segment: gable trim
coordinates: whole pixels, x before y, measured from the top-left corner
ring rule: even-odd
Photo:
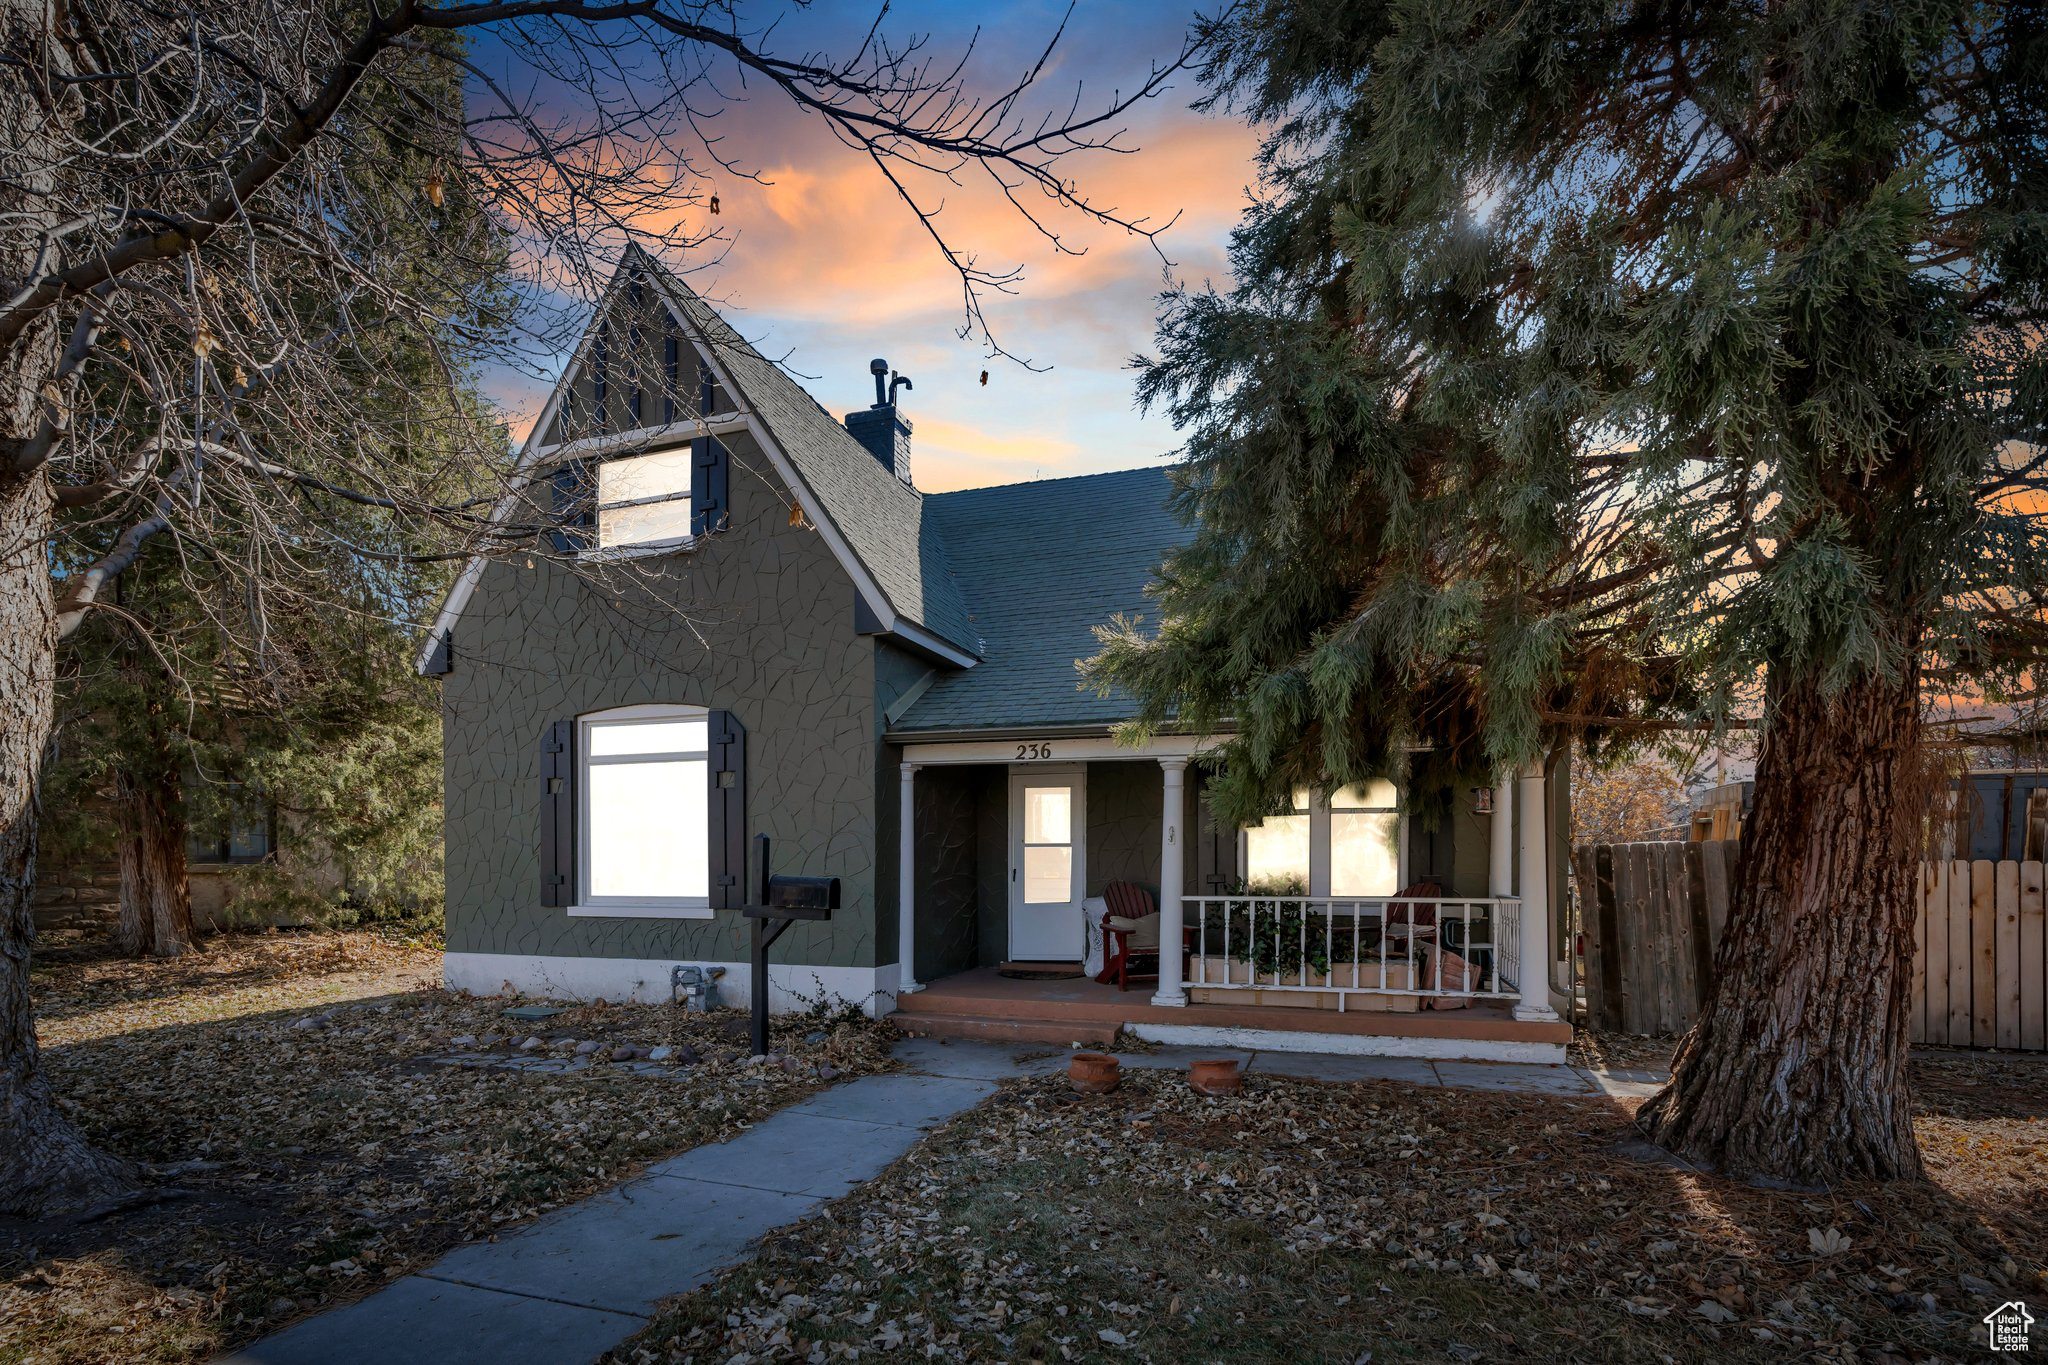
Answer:
[[[856,591],[885,633],[894,635],[960,668],[973,668],[980,658],[928,630],[902,618],[805,481],[765,421],[755,416],[750,399],[744,405],[749,411],[748,429],[802,510],[854,582]],[[706,340],[692,335],[703,359],[713,369],[725,391],[737,401],[746,397],[716,356],[715,349]],[[693,328],[672,297],[660,272],[650,272],[673,319],[688,332]]]
[[[610,454],[625,451],[680,446],[700,437],[718,435],[746,429],[749,414],[741,409],[706,420],[694,419],[582,438],[559,444],[540,447],[533,452],[536,463],[596,454]]]
[[[981,662],[977,655],[899,614],[765,422],[756,415],[753,403],[721,362],[714,346],[677,303],[664,270],[649,256],[643,274],[656,290],[671,319],[740,410],[722,417],[603,435],[544,447],[538,439],[551,427],[630,268],[644,252],[634,246],[622,260],[597,309],[520,450],[508,490],[494,508],[489,524],[500,523],[533,481],[536,470],[553,460],[589,450],[606,452],[655,442],[657,433],[711,435],[745,430],[766,454],[769,463],[854,584],[856,593],[885,633],[953,666],[968,669]],[[439,639],[452,633],[482,577],[491,557],[478,551],[466,561],[415,656],[415,671],[426,673]]]

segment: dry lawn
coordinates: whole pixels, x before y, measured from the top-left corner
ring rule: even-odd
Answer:
[[[34,976],[45,1059],[64,1104],[96,1141],[149,1167],[160,1198],[95,1220],[35,1223],[0,1218],[0,1365],[200,1361],[324,1307],[358,1297],[465,1240],[484,1236],[623,1179],[647,1163],[735,1131],[817,1087],[820,1066],[851,1075],[888,1066],[884,1031],[864,1022],[781,1021],[775,1044],[795,1058],[787,1067],[748,1066],[743,1015],[681,1017],[664,1007],[586,1006],[535,1025],[506,1021],[502,1001],[455,996],[436,989],[439,954],[427,945],[355,933],[242,935],[212,940],[203,956],[162,963],[126,962],[89,949],[61,949],[38,961]],[[534,1034],[553,1041],[537,1053],[565,1056],[573,1039],[637,1045],[688,1044],[701,1059],[652,1078],[601,1062],[580,1073],[542,1075],[437,1067],[421,1059],[450,1050],[453,1037]]]
[[[1015,1083],[920,1147],[881,1180],[774,1242],[760,1261],[673,1303],[647,1332],[615,1352],[614,1364],[906,1358],[1197,1362],[1983,1360],[1981,1315],[2009,1297],[2048,1298],[2048,1062],[1968,1059],[1920,1127],[1930,1182],[1809,1194],[1766,1191],[1636,1157],[1631,1102],[1417,1088],[1389,1082],[1329,1086],[1255,1076],[1239,1099],[1200,1099],[1178,1073],[1135,1072],[1108,1098],[1073,1097],[1059,1077]]]

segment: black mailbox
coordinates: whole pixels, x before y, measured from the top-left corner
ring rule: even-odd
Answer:
[[[840,882],[837,877],[821,877],[778,875],[768,877],[764,909],[773,912],[777,918],[825,919],[841,905]]]
[[[751,1040],[755,1054],[766,1053],[768,1045],[768,947],[795,921],[827,921],[842,902],[839,877],[770,875],[770,841],[766,834],[757,834],[754,838],[761,902],[744,905],[742,914],[753,920],[751,978]]]

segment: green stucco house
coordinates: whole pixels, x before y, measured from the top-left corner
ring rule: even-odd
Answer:
[[[448,985],[473,992],[666,1001],[676,966],[722,967],[721,998],[741,1003],[749,988],[748,839],[771,835],[776,871],[840,877],[843,903],[828,921],[796,926],[775,945],[769,985],[776,1010],[834,997],[933,1031],[1067,1039],[1122,1025],[1152,1036],[1395,1053],[1550,1058],[1563,1043],[1549,984],[1562,977],[1560,774],[1508,776],[1432,830],[1411,827],[1391,783],[1300,795],[1297,811],[1247,831],[1217,825],[1202,800],[1199,734],[1122,747],[1111,736],[1130,704],[1078,687],[1075,662],[1094,652],[1096,625],[1149,611],[1146,588],[1163,553],[1184,539],[1161,467],[928,495],[915,487],[913,425],[898,401],[908,382],[873,363],[874,401],[836,419],[675,276],[638,252],[625,261],[526,444],[495,524],[504,547],[465,566],[419,655],[444,698]],[[1138,944],[1181,936],[1186,951],[1133,956],[1152,976],[1141,989],[1002,974],[1003,965],[1087,960],[1111,884],[1128,883],[1164,912],[1136,930]]]

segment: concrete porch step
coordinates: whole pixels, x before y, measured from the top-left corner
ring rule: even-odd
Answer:
[[[907,1035],[1051,1044],[1063,1047],[1076,1043],[1106,1046],[1115,1042],[1118,1023],[1087,1020],[1022,1019],[937,1011],[899,1009],[887,1018]]]

